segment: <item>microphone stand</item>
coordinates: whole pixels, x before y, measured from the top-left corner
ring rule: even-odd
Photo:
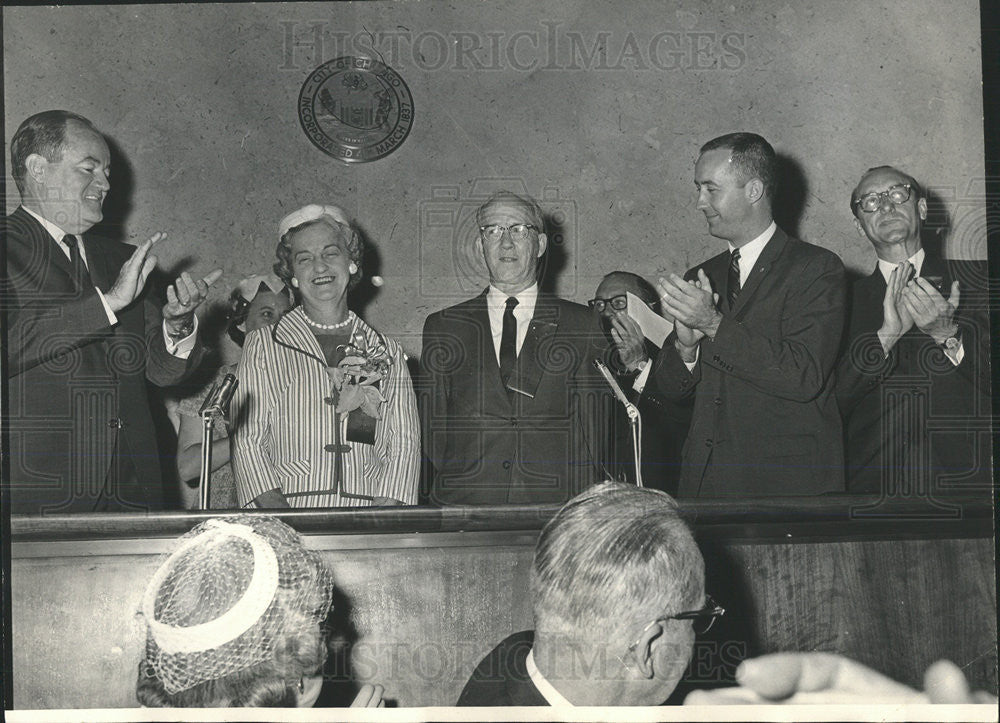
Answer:
[[[639,488],[644,487],[641,471],[641,415],[636,405],[629,400],[605,364],[600,359],[594,359],[594,364],[612,390],[615,396],[624,405],[631,429],[636,483]]]
[[[212,429],[217,418],[226,418],[229,404],[238,384],[237,378],[232,374],[226,374],[221,383],[215,385],[207,396],[199,412],[203,423],[201,464],[199,494],[199,510],[209,510],[209,493],[212,470]]]

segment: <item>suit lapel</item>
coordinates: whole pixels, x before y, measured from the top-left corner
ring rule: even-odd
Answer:
[[[539,293],[534,311],[518,360],[515,372],[508,384],[512,391],[533,399],[543,373],[543,368],[540,362],[541,356],[539,350],[558,330],[558,316],[557,307]]]
[[[730,254],[726,251],[710,259],[700,266],[695,268],[693,273],[689,275],[691,281],[697,280],[697,268],[704,270],[710,281],[714,292],[719,294],[719,305],[721,310],[729,312],[728,301],[728,270]]]
[[[740,292],[730,313],[737,314],[743,309],[753,296],[765,277],[772,268],[774,263],[779,257],[788,242],[788,236],[778,227],[774,234],[763,249]]]
[[[948,266],[944,259],[939,256],[933,256],[925,251],[925,257],[921,268],[920,277],[939,276],[942,280],[942,294],[946,299],[950,293],[950,288],[952,280]]]
[[[43,265],[40,267],[48,269],[54,267],[58,270],[57,275],[60,279],[64,277],[66,289],[80,290],[74,276],[72,267],[68,258],[59,245],[47,230],[30,214],[21,207],[17,208],[12,215],[18,217],[21,222],[28,224],[32,241],[41,253]]]

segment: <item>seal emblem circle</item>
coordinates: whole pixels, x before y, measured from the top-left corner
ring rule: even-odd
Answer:
[[[364,57],[342,56],[320,65],[308,77],[301,88],[298,100],[298,114],[303,131],[312,143],[325,153],[345,163],[357,163],[373,161],[389,155],[405,141],[413,124],[413,99],[408,87],[400,74],[382,62]]]

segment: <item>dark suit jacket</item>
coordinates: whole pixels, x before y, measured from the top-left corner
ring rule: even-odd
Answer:
[[[549,705],[530,679],[526,667],[526,658],[533,645],[533,631],[523,631],[509,636],[493,649],[477,666],[461,693],[457,706],[544,706]]]
[[[694,394],[693,421],[684,447],[679,496],[802,495],[844,491],[841,423],[831,384],[845,317],[845,284],[843,262],[832,252],[789,237],[779,228],[761,253],[732,309],[727,306],[728,250],[701,265],[719,296],[723,320],[714,339],[701,341],[699,362],[689,373],[669,338],[657,360],[646,389],[669,399]],[[687,273],[695,277],[698,266]]]
[[[164,502],[159,458],[147,395],[146,379],[160,386],[179,382],[198,362],[201,350],[195,350],[186,362],[166,352],[159,308],[145,295],[117,314],[118,324],[112,327],[97,293],[74,279],[69,261],[47,231],[21,207],[5,219],[7,266],[2,295],[6,313],[9,415],[5,420],[10,436],[10,500],[13,513],[74,512],[121,509],[162,509]],[[107,292],[134,247],[85,234],[84,241],[92,283]],[[103,488],[117,453],[127,448],[139,485],[110,491]]]
[[[899,340],[886,358],[876,334],[883,321],[882,305],[887,284],[876,266],[874,273],[853,283],[848,342],[837,371],[837,396],[845,421],[848,490],[897,496],[990,488],[990,386],[987,263],[979,261],[949,261],[927,254],[920,275],[942,275],[944,296],[948,298],[952,280],[960,282],[960,302],[955,318],[961,332],[965,358],[956,368],[931,338],[914,327]]]
[[[604,463],[610,431],[610,395],[591,362],[600,351],[601,343],[596,322],[587,308],[540,292],[531,324],[518,358],[518,367],[509,384],[526,393],[509,393],[502,384],[490,329],[485,290],[480,296],[428,316],[424,326],[421,385],[424,450],[434,469],[431,501],[438,504],[560,503],[609,475]]]

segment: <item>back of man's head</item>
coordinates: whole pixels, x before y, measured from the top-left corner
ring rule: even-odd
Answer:
[[[15,132],[11,142],[11,174],[23,198],[25,191],[25,181],[27,173],[26,162],[29,156],[33,154],[40,155],[50,162],[57,162],[61,159],[66,136],[66,129],[69,122],[77,122],[99,134],[99,132],[91,121],[80,115],[64,110],[50,110],[35,114],[24,120]]]
[[[679,515],[675,501],[663,492],[615,482],[606,482],[591,488],[568,502],[544,528],[537,543],[531,579],[536,636],[550,634],[605,642],[617,637],[623,641],[623,650],[629,643],[628,637],[651,620],[666,613],[700,607],[704,598],[704,561],[689,529]]]
[[[774,199],[778,181],[777,157],[773,147],[761,135],[745,132],[738,132],[720,136],[709,141],[701,147],[700,154],[719,149],[725,149],[730,151],[731,164],[740,183],[744,184],[754,178],[759,178],[763,184],[766,198]]]

